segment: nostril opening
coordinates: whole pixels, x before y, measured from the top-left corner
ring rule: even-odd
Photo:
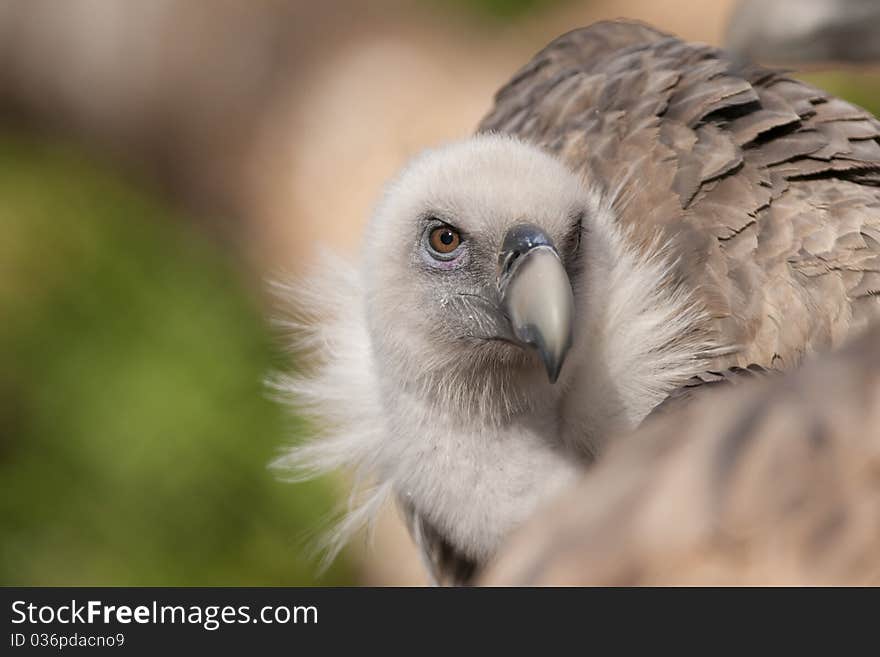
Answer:
[[[506,266],[506,270],[509,271],[512,266],[517,259],[522,255],[522,251],[516,250],[518,251],[513,251],[510,255],[507,260]]]
[[[518,250],[513,250],[504,254],[500,260],[500,268],[502,273],[505,274],[509,273],[516,260],[522,255],[522,251]]]

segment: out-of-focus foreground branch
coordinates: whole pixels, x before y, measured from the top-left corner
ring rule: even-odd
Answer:
[[[514,539],[484,580],[484,584],[543,585],[789,584],[857,585],[880,584],[880,326],[838,353],[816,360],[795,373],[712,395],[672,416],[661,418],[615,444],[578,487],[527,525]]]

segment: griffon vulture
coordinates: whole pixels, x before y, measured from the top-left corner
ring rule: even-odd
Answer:
[[[352,265],[325,256],[319,273],[289,290],[301,313],[297,349],[312,352],[312,366],[275,382],[285,396],[313,418],[322,433],[276,461],[305,475],[343,467],[354,469],[356,492],[332,542],[337,547],[389,497],[398,499],[432,574],[441,582],[466,583],[491,559],[507,536],[594,460],[606,439],[637,427],[658,404],[703,372],[793,368],[812,354],[836,346],[880,314],[880,123],[863,110],[780,72],[737,62],[715,47],[685,42],[639,23],[604,22],[563,35],[540,52],[501,89],[474,137],[420,154],[390,183],[365,232],[360,262]]]

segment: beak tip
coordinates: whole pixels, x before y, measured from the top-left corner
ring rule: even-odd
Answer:
[[[558,380],[565,358],[565,353],[558,356],[550,353],[542,349],[539,349],[541,359],[544,365],[550,383],[555,384]]]

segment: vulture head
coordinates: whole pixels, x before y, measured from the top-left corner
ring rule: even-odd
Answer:
[[[403,395],[413,384],[429,385],[450,407],[465,405],[485,419],[496,419],[537,395],[551,395],[572,342],[576,311],[571,287],[579,282],[577,254],[581,246],[583,220],[592,203],[577,177],[557,160],[538,149],[506,136],[482,136],[424,153],[413,161],[391,186],[368,228],[364,244],[366,313],[371,342],[389,385]]]
[[[671,378],[692,364],[671,334],[698,321],[699,308],[670,282],[670,266],[660,258],[645,257],[628,248],[614,223],[613,195],[602,192],[543,149],[510,136],[483,134],[418,155],[391,183],[366,229],[358,268],[325,256],[322,269],[291,292],[305,320],[298,324],[299,350],[316,350],[317,365],[303,375],[279,378],[277,385],[301,412],[311,413],[324,434],[287,452],[275,465],[307,474],[343,467],[354,468],[357,491],[349,513],[331,538],[331,553],[390,496],[397,498],[433,572],[460,582],[492,556],[508,533],[577,476],[604,434],[645,414],[658,400],[654,385],[658,366]],[[653,360],[638,362],[649,351]]]

